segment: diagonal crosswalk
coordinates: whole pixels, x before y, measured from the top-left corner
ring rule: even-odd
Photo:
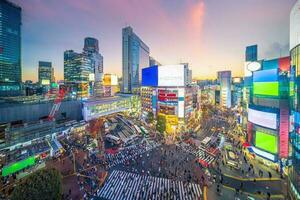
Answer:
[[[200,199],[202,195],[202,192],[199,184],[185,182],[179,181],[175,181],[168,179],[158,177],[148,176],[144,176],[137,174],[118,170],[114,170],[110,175],[106,181],[103,187],[99,190],[97,194],[98,198],[110,200],[110,199],[117,200],[147,199],[176,199],[189,200]]]
[[[211,164],[214,160],[215,158],[211,155],[205,152],[205,150],[201,148],[198,148],[196,149],[189,145],[185,143],[178,143],[180,144],[175,144],[185,151],[191,154],[192,154],[197,157],[197,158],[202,160],[209,164]]]
[[[144,145],[133,146],[125,149],[114,155],[108,154],[105,155],[109,165],[108,164],[109,168],[125,162],[126,161],[144,153],[153,149],[161,145],[160,144],[152,141],[151,141],[149,142],[148,142]]]

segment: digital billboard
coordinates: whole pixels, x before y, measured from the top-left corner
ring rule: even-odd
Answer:
[[[2,169],[2,176],[6,176],[12,174],[21,170],[29,166],[31,166],[35,164],[35,159],[33,155],[32,157],[30,157],[26,159],[19,161],[8,166],[4,166]]]
[[[264,70],[258,71],[253,73],[253,82],[277,82],[278,80],[278,69],[272,69],[268,70]]]
[[[285,101],[282,100],[280,106],[280,125],[279,134],[280,132],[279,142],[280,146],[279,150],[279,154],[281,158],[288,158],[289,148],[288,150],[289,136],[289,104],[287,100]]]
[[[256,95],[275,96],[279,96],[279,83],[277,82],[254,82],[253,85],[253,94]]]
[[[278,59],[274,59],[270,60],[264,60],[263,63],[263,69],[266,70],[273,69],[277,69],[279,68],[279,64]]]
[[[142,69],[142,86],[157,86],[158,84],[158,66],[156,65],[154,66],[153,66],[145,68]]]
[[[248,111],[248,121],[249,121],[255,124],[265,127],[273,129],[277,129],[277,114],[275,113],[265,112],[256,110],[249,108]]]
[[[158,86],[183,86],[185,85],[184,76],[184,65],[166,65],[162,66],[159,66],[158,69]]]
[[[41,83],[43,85],[49,85],[50,84],[50,80],[44,79],[43,79]]]
[[[277,140],[277,136],[258,131],[256,131],[255,139],[255,143],[256,147],[257,147],[271,153],[276,154],[278,151]]]
[[[279,58],[279,70],[282,71],[290,71],[290,58],[289,56],[287,57]]]
[[[118,84],[118,79],[117,75],[113,74],[104,74],[103,81],[103,85],[106,86],[117,86]]]

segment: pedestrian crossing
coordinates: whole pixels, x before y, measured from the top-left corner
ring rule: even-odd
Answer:
[[[185,182],[179,181],[174,181],[170,179],[163,178],[150,176],[145,176],[133,173],[118,170],[114,170],[110,175],[106,181],[104,185],[97,193],[98,198],[108,200],[120,200],[145,199],[149,200],[160,199],[166,199],[170,200],[174,199],[187,200],[197,200],[201,198],[202,194],[201,188],[199,184]]]
[[[110,154],[106,154],[106,159],[108,162],[108,168],[113,167],[119,164],[123,163],[128,160],[134,158],[139,155],[140,155],[157,147],[161,145],[160,144],[152,141],[150,142],[146,142],[145,144],[141,145],[132,146],[123,150],[118,153],[114,155]]]
[[[206,153],[205,149],[201,148],[195,148],[191,146],[188,144],[182,142],[182,143],[177,144],[177,146],[179,146],[181,148],[185,151],[192,154],[197,157],[197,158],[202,160],[209,164],[211,164],[214,160],[215,158],[211,155],[207,153]]]

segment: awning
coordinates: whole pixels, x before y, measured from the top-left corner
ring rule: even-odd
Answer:
[[[252,146],[247,142],[245,142],[241,145],[246,148]]]

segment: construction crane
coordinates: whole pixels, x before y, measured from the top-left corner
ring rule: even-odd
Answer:
[[[65,94],[65,90],[63,87],[59,89],[58,94],[55,100],[52,108],[48,116],[48,120],[50,121],[54,120],[54,118],[56,114],[60,107],[61,103],[64,98]]]

